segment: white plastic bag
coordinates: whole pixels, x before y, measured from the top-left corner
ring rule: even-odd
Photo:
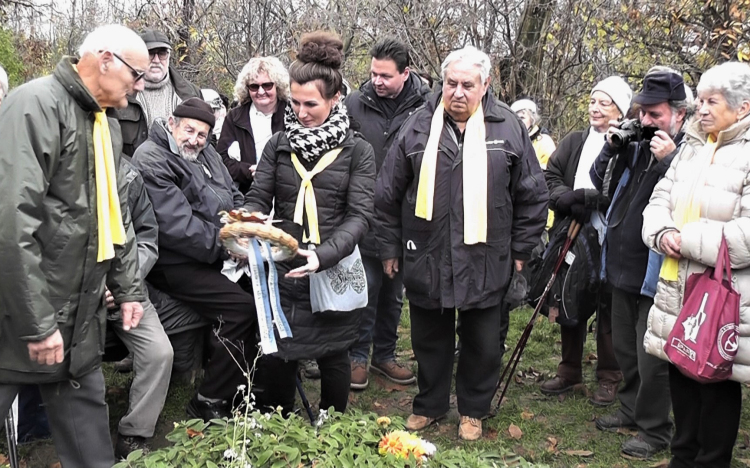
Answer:
[[[348,256],[344,258],[336,265],[330,268],[310,275],[310,288],[311,304],[313,313],[328,311],[338,311],[345,312],[365,307],[368,301],[367,286],[367,280],[359,249],[356,245],[354,251]]]

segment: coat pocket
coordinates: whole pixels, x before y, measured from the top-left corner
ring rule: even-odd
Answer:
[[[438,258],[439,250],[429,243],[429,233],[423,232],[415,232],[413,233],[404,233],[403,253],[403,282],[407,291],[434,299],[439,299],[439,285]]]

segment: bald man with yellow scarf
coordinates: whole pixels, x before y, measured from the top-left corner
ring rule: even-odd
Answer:
[[[407,420],[407,429],[420,430],[440,419],[448,412],[454,358],[456,310],[461,321],[462,350],[458,359],[456,390],[460,419],[458,434],[463,440],[476,440],[482,436],[481,418],[487,415],[500,371],[509,312],[504,297],[513,274],[529,257],[545,226],[548,195],[543,175],[527,132],[510,108],[494,99],[489,91],[489,58],[483,52],[468,46],[450,54],[442,64],[443,87],[407,120],[387,156],[377,180],[376,191],[376,232],[386,275],[402,269],[406,294],[409,299],[413,349],[417,360],[419,393],[414,400],[412,414]]]

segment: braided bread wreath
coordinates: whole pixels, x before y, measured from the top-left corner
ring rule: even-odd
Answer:
[[[254,237],[270,243],[272,256],[275,262],[287,260],[296,256],[298,249],[298,243],[296,239],[282,230],[266,223],[268,216],[257,212],[250,213],[243,209],[236,209],[228,212],[224,211],[220,212],[221,220],[225,224],[220,230],[219,236],[222,243],[227,250],[242,257],[247,257],[247,239]]]

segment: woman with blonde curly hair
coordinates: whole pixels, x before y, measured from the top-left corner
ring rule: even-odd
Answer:
[[[234,181],[242,193],[246,193],[252,183],[256,168],[266,143],[274,133],[284,130],[284,114],[289,95],[289,74],[280,60],[274,57],[258,57],[250,60],[243,68],[238,76],[234,91],[236,99],[241,104],[227,114],[217,148]]]

